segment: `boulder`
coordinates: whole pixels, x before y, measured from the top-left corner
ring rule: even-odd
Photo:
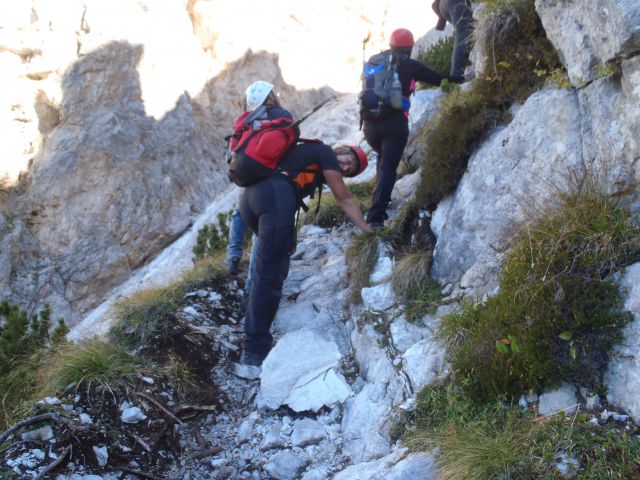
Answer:
[[[342,357],[336,344],[321,337],[309,329],[302,329],[287,334],[281,338],[262,364],[261,385],[257,400],[258,407],[275,409],[286,404],[298,412],[308,410],[317,411],[323,406],[329,406],[345,400],[352,393],[338,369]]]

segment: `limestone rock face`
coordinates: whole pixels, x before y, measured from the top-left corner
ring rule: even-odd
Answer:
[[[467,293],[474,292],[481,295],[495,290],[501,255],[509,248],[513,234],[536,212],[536,208],[548,206],[560,191],[567,190],[572,173],[583,173],[580,110],[577,96],[573,91],[550,89],[532,95],[518,111],[513,120],[507,127],[495,132],[470,159],[468,169],[453,196],[440,204],[435,212],[431,224],[438,241],[434,253],[433,275],[443,284],[460,282]]]
[[[548,37],[556,48],[573,84],[578,86],[599,76],[593,67],[602,66],[616,58],[625,56],[640,50],[640,4],[634,0],[579,0],[575,1],[557,0],[536,0],[535,5]]]
[[[609,365],[605,378],[605,382],[608,386],[607,398],[610,403],[625,410],[636,423],[640,422],[640,262],[628,267],[623,277],[623,285],[626,297],[625,307],[633,316],[633,320],[625,327],[624,334],[625,342],[616,348]]]

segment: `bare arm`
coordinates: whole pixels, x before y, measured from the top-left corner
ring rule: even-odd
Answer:
[[[324,170],[323,175],[327,184],[331,190],[339,207],[340,207],[353,222],[353,223],[367,233],[372,231],[371,227],[367,224],[359,207],[351,196],[343,180],[342,174],[340,172],[333,170]]]

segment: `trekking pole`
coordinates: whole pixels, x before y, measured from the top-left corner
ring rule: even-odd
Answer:
[[[366,45],[370,39],[371,37],[371,31],[368,31],[367,36],[364,38],[362,42],[363,46],[363,52],[362,57],[363,55],[363,60],[362,62],[364,66],[365,62],[365,49]]]
[[[311,110],[298,120],[294,122],[290,127],[294,128],[298,126],[305,120],[310,116],[321,108],[330,101],[335,99],[335,95],[331,96],[312,108]]]

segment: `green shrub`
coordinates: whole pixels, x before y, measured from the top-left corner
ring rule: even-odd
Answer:
[[[559,207],[533,223],[517,239],[503,266],[499,293],[482,304],[466,308],[459,314],[448,316],[443,320],[442,335],[449,339],[451,360],[457,381],[472,397],[480,399],[512,399],[529,390],[543,391],[564,380],[602,391],[601,379],[611,347],[620,340],[622,327],[629,321],[628,313],[623,312],[619,288],[614,275],[625,266],[640,259],[640,230],[633,222],[628,211],[616,200],[588,186],[583,186],[577,193],[562,197]]]
[[[592,424],[590,415],[576,413],[570,421],[561,416],[537,419],[530,411],[498,402],[480,404],[466,396],[458,389],[448,384],[426,386],[418,395],[416,409],[404,440],[415,451],[429,451],[438,446],[438,471],[435,478],[451,480],[511,479],[515,480],[558,479],[563,478],[554,466],[558,454],[565,453],[578,460],[580,466],[579,479],[635,479],[640,473],[640,465],[637,461],[640,454],[640,443],[638,435],[613,426]]]
[[[196,260],[217,254],[225,250],[228,244],[229,232],[229,222],[231,212],[225,214],[219,212],[217,219],[217,225],[213,223],[205,226],[199,230],[197,235],[196,244],[193,248],[194,258]]]
[[[466,168],[470,155],[497,124],[510,121],[509,108],[514,102],[522,102],[534,92],[543,87],[548,75],[557,75],[561,66],[556,52],[547,37],[534,7],[534,0],[496,0],[490,3],[476,26],[476,41],[484,44],[484,50],[488,55],[486,71],[470,84],[465,90],[453,89],[442,102],[436,117],[419,131],[419,140],[425,159],[416,195],[419,208],[434,210],[440,200],[453,192]]]
[[[417,56],[417,60],[426,65],[431,69],[443,75],[449,75],[451,68],[451,60],[454,43],[454,36],[448,36],[439,40],[431,46],[426,51],[420,51]]]
[[[31,398],[37,383],[34,377],[34,373],[40,366],[47,354],[47,347],[49,342],[50,308],[46,304],[42,311],[31,316],[16,306],[3,300],[0,304],[0,357],[0,400],[2,404],[3,418],[0,419],[0,425],[7,425],[11,423],[16,411],[24,400]],[[52,335],[52,344],[56,345],[60,338],[64,336],[67,329],[63,319],[60,319],[57,326]]]

